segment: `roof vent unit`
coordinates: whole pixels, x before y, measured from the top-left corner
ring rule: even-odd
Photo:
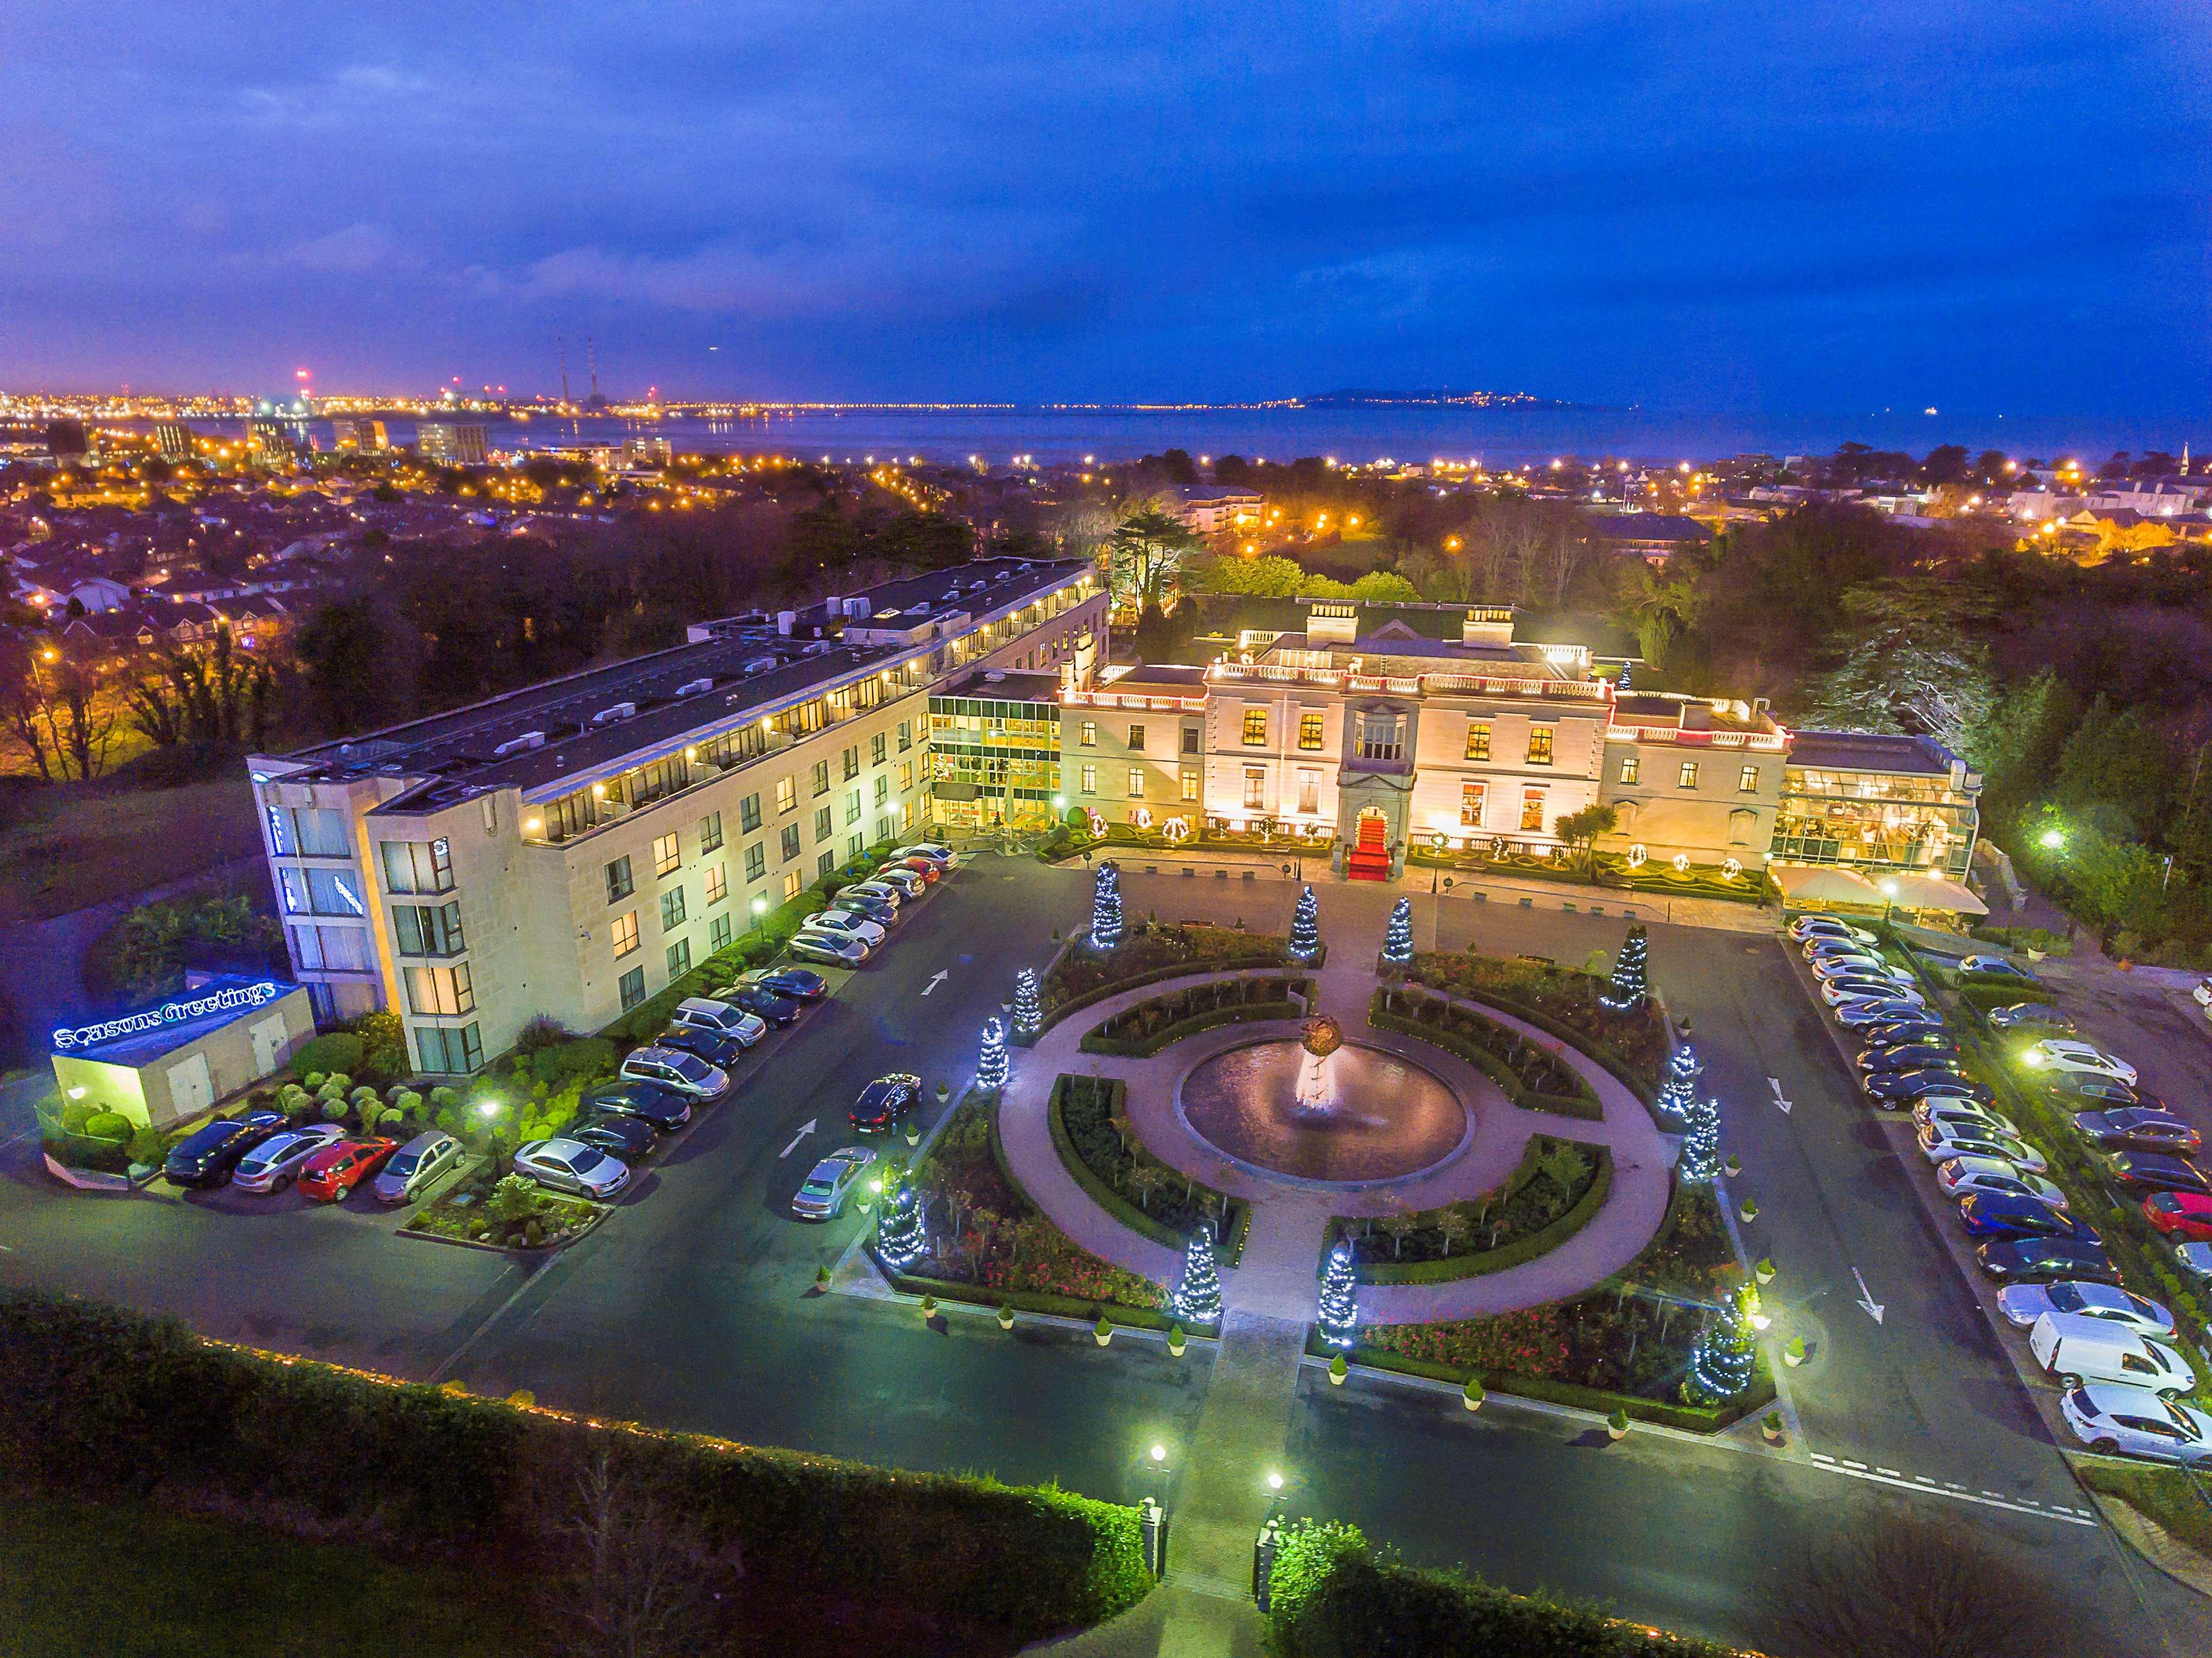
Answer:
[[[711,677],[702,677],[686,682],[677,688],[675,694],[676,697],[686,697],[710,691],[714,685]]]
[[[981,591],[987,584],[981,579],[969,582],[968,588],[969,592],[973,592]]]
[[[780,659],[773,654],[764,654],[748,659],[740,665],[740,674],[750,677],[774,671],[779,665]]]
[[[917,601],[909,607],[915,615],[921,616],[927,616],[930,612],[930,603],[925,599]]]
[[[501,758],[516,753],[543,748],[546,739],[545,733],[540,730],[524,733],[495,746],[492,752],[495,758]]]
[[[822,640],[805,646],[802,654],[811,657],[823,655],[836,648],[835,641],[828,640]]]
[[[866,618],[872,613],[872,602],[866,598],[854,598],[844,600],[844,613],[849,618]]]
[[[987,683],[996,684],[1004,683],[1006,677],[1006,672],[999,671],[987,671],[983,677]]]
[[[781,635],[788,637],[793,634],[797,618],[797,611],[786,610],[776,612],[776,622],[778,631]]]
[[[611,725],[633,718],[638,710],[634,701],[623,701],[599,711],[591,717],[591,725],[595,727]]]

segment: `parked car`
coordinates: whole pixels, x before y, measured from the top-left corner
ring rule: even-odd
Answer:
[[[310,1157],[298,1175],[297,1188],[304,1196],[342,1205],[356,1187],[372,1181],[398,1149],[398,1143],[386,1137],[336,1141]]]
[[[1919,993],[1898,979],[1856,974],[1829,979],[1820,985],[1820,995],[1831,1007],[1860,998],[1879,998],[1899,1002],[1925,1005]]]
[[[882,944],[887,935],[884,927],[857,914],[831,908],[815,913],[802,922],[802,931],[830,932],[845,938],[857,939],[872,950]]]
[[[2166,1236],[2212,1242],[2212,1196],[2197,1191],[2155,1191],[2142,1199],[2142,1211],[2152,1226]]]
[[[1852,926],[1839,918],[1822,915],[1804,915],[1791,922],[1788,930],[1791,939],[1802,943],[1818,935],[1849,939],[1869,946],[1876,943],[1876,935],[1870,932]]]
[[[2193,999],[2201,1005],[2212,1010],[2212,977],[2200,979],[2193,987],[2191,993]]]
[[[413,1200],[461,1162],[464,1149],[452,1134],[434,1130],[416,1135],[392,1154],[372,1183],[372,1196],[380,1204],[396,1205]]]
[[[2160,1152],[2185,1157],[2195,1155],[2202,1147],[2202,1135],[2191,1123],[2171,1114],[2131,1108],[2106,1112],[2082,1112],[2071,1118],[2074,1127],[2100,1145],[2112,1148]]]
[[[1991,1108],[1960,1096],[1925,1096],[1912,1107],[1916,1127],[1926,1127],[1933,1124],[1942,1125],[1947,1130],[1954,1127],[1977,1137],[2020,1139],[2019,1131],[2010,1120]]]
[[[548,1187],[596,1199],[609,1198],[626,1187],[631,1177],[629,1169],[617,1158],[570,1138],[556,1138],[530,1142],[517,1150],[513,1159],[514,1169]]]
[[[695,1099],[714,1098],[728,1087],[728,1076],[720,1068],[684,1052],[648,1046],[635,1049],[625,1058],[618,1073],[625,1079],[652,1083]]]
[[[1977,1262],[1985,1276],[2000,1282],[2039,1279],[2093,1280],[2117,1285],[2120,1275],[2100,1245],[2077,1240],[2056,1238],[2014,1238],[1993,1240],[1976,1248]]]
[[[2147,1388],[2168,1399],[2191,1391],[2197,1382],[2192,1368],[2179,1351],[2166,1343],[2108,1321],[2045,1312],[2030,1329],[2029,1347],[2038,1363],[2066,1389],[2090,1383],[2116,1383]]]
[[[866,1084],[848,1112],[853,1127],[864,1131],[888,1131],[918,1108],[921,1098],[921,1079],[911,1073],[892,1073]]]
[[[566,1137],[618,1158],[631,1164],[651,1151],[657,1138],[653,1124],[643,1118],[608,1113],[595,1115],[581,1125],[569,1127]]]
[[[2021,1055],[2021,1064],[2050,1078],[2068,1075],[2095,1074],[2116,1078],[2133,1087],[2138,1079],[2135,1066],[2126,1061],[2105,1054],[2090,1044],[2069,1039],[2054,1037],[2039,1040]]]
[[[1956,1048],[1946,1043],[1933,1041],[1872,1048],[1863,1050],[1856,1063],[1863,1075],[1871,1076],[1920,1069],[1957,1070],[1960,1067]]]
[[[741,1050],[752,1047],[765,1036],[768,1027],[763,1019],[730,1000],[705,998],[688,998],[680,1002],[671,1017],[672,1025],[698,1029],[737,1042]]]
[[[888,902],[847,891],[841,891],[828,907],[830,911],[850,914],[887,931],[896,923],[900,912]]]
[[[930,859],[920,857],[895,857],[885,865],[885,869],[903,869],[921,877],[926,884],[933,884],[941,879],[945,871]],[[878,878],[884,872],[879,870]]]
[[[1958,1199],[1975,1193],[2030,1199],[2062,1210],[2067,1206],[2066,1194],[2049,1180],[2029,1173],[2002,1159],[1964,1157],[1937,1166],[1936,1174],[1939,1187],[1948,1195]]]
[[[2030,1196],[1974,1192],[1958,1199],[1958,1211],[1963,1228],[1970,1236],[1984,1238],[2025,1237],[2029,1236],[2069,1238],[2087,1242],[2100,1242],[2100,1236],[2091,1226],[2050,1204]]]
[[[2167,1461],[2193,1461],[2212,1452],[2212,1416],[2188,1403],[2164,1399],[2149,1388],[2117,1384],[2094,1384],[2072,1388],[2061,1395],[2061,1413],[2073,1435],[2093,1451]]]
[[[164,1161],[162,1175],[171,1184],[189,1187],[214,1187],[226,1183],[245,1156],[283,1128],[286,1121],[281,1113],[264,1111],[234,1119],[220,1119],[200,1128],[172,1148]]]
[[[829,982],[818,974],[804,968],[786,967],[772,969],[757,969],[748,975],[747,981],[769,993],[805,1004],[811,1004],[823,999],[829,993]]]
[[[726,993],[726,1000],[772,1025],[782,1028],[793,1024],[801,1010],[801,1005],[798,1000],[768,989],[764,985],[755,983],[738,983]]]
[[[1988,1014],[1989,1022],[1994,1028],[2003,1031],[2045,1029],[2069,1033],[2076,1029],[2071,1017],[2048,1004],[2024,1003],[1994,1009]]]
[[[1865,1026],[1860,1030],[1866,1047],[1878,1048],[1931,1039],[1950,1046],[1951,1037],[1946,1026],[1938,1018],[1924,1014],[1921,1016],[1900,1018]]]
[[[2139,1089],[2099,1073],[2062,1073],[2051,1078],[2049,1084],[2054,1103],[2069,1111],[2094,1110],[2107,1107],[2144,1107],[2164,1109],[2155,1098]]]
[[[1907,1108],[1924,1097],[1937,1096],[1967,1099],[1986,1104],[1993,1098],[1987,1087],[1949,1069],[1927,1069],[1872,1075],[1863,1079],[1863,1090],[1875,1104],[1887,1110]]]
[[[2012,978],[2028,984],[2040,983],[2036,975],[2026,968],[2002,957],[1985,954],[1972,954],[1961,958],[1957,967],[1962,975]]]
[[[344,1136],[344,1130],[337,1124],[324,1122],[276,1133],[246,1152],[234,1169],[233,1183],[241,1190],[259,1193],[279,1191],[292,1184],[310,1157]]]
[[[908,901],[920,897],[927,889],[928,884],[925,878],[902,864],[888,864],[877,871],[872,880],[894,887]]]
[[[908,895],[890,883],[872,880],[859,882],[841,890],[839,896],[853,896],[870,898],[887,905],[896,911],[902,908]]]
[[[1919,1129],[1917,1141],[1930,1164],[1941,1163],[1961,1157],[1991,1157],[2003,1159],[2039,1175],[2048,1173],[2048,1164],[2043,1155],[2027,1142],[2008,1137],[1970,1133],[1962,1127],[1937,1123]]]
[[[826,933],[801,931],[792,938],[786,947],[790,954],[802,960],[855,969],[867,961],[870,953],[866,946],[855,939],[843,938]]]
[[[693,1110],[687,1096],[652,1080],[641,1080],[599,1090],[591,1097],[590,1105],[599,1114],[642,1121],[661,1133],[670,1132],[689,1121]]]
[[[1838,1004],[1834,1009],[1834,1016],[1839,1024],[1846,1028],[1862,1028],[1893,1022],[1903,1017],[1917,1017],[1928,1012],[1924,1004],[1917,999],[1909,1000],[1891,998],[1868,997]]]
[[[2175,1242],[2174,1247],[2177,1259],[2183,1269],[2200,1278],[2212,1278],[2212,1241],[2183,1240]]]
[[[2157,1152],[2124,1150],[2103,1154],[2107,1176],[2118,1184],[2135,1191],[2212,1194],[2212,1183],[2197,1166],[2185,1158]]]
[[[862,1147],[850,1147],[833,1153],[818,1161],[793,1198],[791,1208],[795,1217],[810,1219],[832,1220],[841,1213],[848,1194],[873,1162],[873,1154]]]
[[[1998,1292],[1998,1306],[2009,1323],[2019,1328],[2031,1327],[2044,1313],[2052,1312],[2108,1321],[2144,1334],[2170,1336],[2176,1327],[2171,1312],[2161,1305],[2116,1285],[2063,1280],[2048,1284],[2014,1285]]]
[[[662,1049],[687,1054],[726,1071],[743,1057],[746,1048],[738,1039],[698,1028],[673,1024],[654,1039],[654,1045]]]
[[[1856,975],[1891,979],[1900,979],[1904,976],[1876,957],[1857,951],[1816,951],[1808,957],[1809,969],[1816,978],[1822,981]]]
[[[946,844],[934,842],[919,842],[895,849],[890,855],[893,860],[902,860],[918,857],[928,859],[947,872],[960,866],[961,860],[957,853]]]

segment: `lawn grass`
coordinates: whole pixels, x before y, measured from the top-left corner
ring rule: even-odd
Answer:
[[[251,785],[240,775],[153,791],[70,785],[40,790],[21,819],[0,834],[0,926],[43,920],[108,899],[132,894],[261,850]]]
[[[2158,1524],[2179,1542],[2212,1558],[2212,1509],[2192,1487],[2190,1476],[2179,1467],[2151,1464],[2122,1466],[2115,1463],[2081,1461],[2074,1466],[2084,1485],[2102,1494],[2118,1498]]]
[[[0,1576],[0,1658],[261,1658],[315,1653],[319,1658],[505,1658],[544,1649],[544,1634],[525,1612],[526,1586],[487,1582],[483,1574],[395,1564],[343,1545],[305,1541],[235,1521],[184,1517],[145,1503],[33,1501],[0,1503],[0,1556],[9,1566]]]

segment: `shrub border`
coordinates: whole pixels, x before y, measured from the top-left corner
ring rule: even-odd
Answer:
[[[1570,1407],[1602,1417],[1620,1409],[1632,1418],[1698,1434],[1717,1433],[1770,1405],[1778,1394],[1763,1351],[1757,1355],[1753,1379],[1744,1394],[1724,1406],[1708,1408],[1671,1404],[1545,1378],[1525,1376],[1505,1371],[1486,1372],[1421,1360],[1358,1345],[1346,1355],[1348,1362],[1374,1370],[1461,1384],[1479,1376],[1487,1391]],[[1333,1353],[1312,1336],[1307,1351],[1316,1357]]]
[[[1305,1011],[1285,997],[1282,999],[1219,1007],[1167,1026],[1146,1038],[1132,1040],[1099,1036],[1103,1024],[1085,1034],[1079,1044],[1079,1052],[1115,1057],[1149,1058],[1184,1038],[1231,1023],[1302,1018]],[[1281,981],[1286,991],[1301,983],[1306,985],[1308,1006],[1312,994],[1310,980],[1286,979]],[[1169,998],[1158,996],[1133,1005],[1123,1012],[1131,1013]],[[1262,979],[1237,981],[1265,984],[1271,981]]]
[[[1625,1060],[1607,1046],[1597,1043],[1585,1035],[1563,1024],[1537,1009],[1510,998],[1487,994],[1480,998],[1468,997],[1463,999],[1518,1017],[1571,1047],[1606,1069],[1649,1108],[1654,1105],[1657,1090],[1636,1078]],[[1401,982],[1419,986],[1450,1001],[1455,993],[1443,987],[1432,985],[1413,975],[1407,973]]]
[[[1063,1116],[1066,1083],[1075,1079],[1073,1073],[1060,1073],[1052,1085],[1046,1108],[1052,1143],[1064,1167],[1091,1199],[1113,1219],[1155,1244],[1181,1251],[1187,1248],[1189,1239],[1133,1206],[1112,1188],[1083,1160],[1074,1145]],[[1194,1184],[1212,1193],[1224,1202],[1224,1224],[1215,1250],[1218,1263],[1233,1267],[1241,1255],[1243,1237],[1249,1233],[1250,1205],[1244,1200],[1194,1181]],[[1234,1255],[1225,1253],[1220,1241],[1236,1236],[1238,1242]],[[1106,1078],[1115,1088],[1127,1090],[1120,1078]]]
[[[1042,1012],[1037,1031],[1028,1039],[1031,1046],[1042,1034],[1069,1015],[1131,989],[1176,978],[1219,975],[1296,966],[1317,968],[1320,963],[1291,963],[1280,956],[1261,956],[1175,963],[1107,982]]]
[[[1382,1262],[1354,1266],[1359,1282],[1378,1285],[1437,1284],[1486,1275],[1528,1262],[1559,1248],[1589,1224],[1609,1195],[1613,1175],[1611,1148],[1600,1145],[1597,1167],[1589,1187],[1571,1208],[1542,1228],[1488,1251],[1451,1255],[1416,1263]],[[1340,1225],[1342,1218],[1334,1218],[1331,1226]]]
[[[1370,1027],[1406,1035],[1455,1055],[1482,1071],[1504,1091],[1509,1100],[1522,1108],[1584,1121],[1602,1121],[1604,1108],[1592,1090],[1571,1098],[1525,1089],[1501,1060],[1449,1032],[1422,1025],[1420,1022],[1384,1011],[1379,1004],[1385,992],[1379,987],[1370,1002],[1369,1020]]]

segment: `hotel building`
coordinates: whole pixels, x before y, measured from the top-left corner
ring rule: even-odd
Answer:
[[[686,644],[365,736],[248,762],[293,966],[323,1021],[386,1006],[402,1017],[410,1055],[425,1073],[466,1074],[511,1045],[525,1023],[542,1013],[577,1031],[598,1029],[743,933],[757,916],[874,844],[920,831],[927,816],[933,692],[992,671],[1039,676],[1079,688],[1094,678],[1106,647],[1104,588],[1091,563],[992,560],[893,582],[799,610],[738,616],[692,627]]]

